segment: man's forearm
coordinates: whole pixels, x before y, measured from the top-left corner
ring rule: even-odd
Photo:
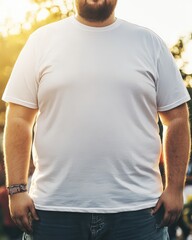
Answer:
[[[188,120],[182,118],[182,117],[176,119],[172,121],[168,127],[164,137],[164,157],[166,165],[166,186],[169,187],[180,189],[182,190],[184,186],[186,173],[186,170],[189,158],[190,146],[190,136],[189,125]]]
[[[181,214],[183,207],[183,189],[185,181],[186,171],[189,157],[190,145],[189,116],[188,108],[186,102],[172,109],[165,111],[159,112],[159,115],[164,127],[163,140],[163,148],[165,167],[166,183],[165,188],[158,201],[152,213],[155,214],[163,207],[164,211],[164,215],[162,220],[160,226],[169,226],[174,223],[177,222]]]
[[[19,117],[15,117],[8,113],[7,116],[4,137],[4,149],[5,161],[6,175],[6,179],[7,185],[18,184],[23,183],[27,183],[28,175],[28,171],[30,158],[31,148],[32,136],[32,132],[30,124],[26,122],[26,121]]]

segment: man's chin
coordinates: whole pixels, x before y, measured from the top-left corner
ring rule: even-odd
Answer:
[[[109,1],[106,0],[85,0],[84,3],[77,5],[78,12],[81,17],[88,21],[93,22],[103,22],[109,18],[109,17],[112,13],[114,9],[114,8],[113,4],[107,2]]]

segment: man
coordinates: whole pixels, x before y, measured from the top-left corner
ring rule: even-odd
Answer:
[[[162,40],[151,31],[116,18],[114,12],[118,0],[76,0],[76,16],[45,26],[33,33],[19,56],[2,99],[8,103],[5,132],[5,156],[7,176],[7,184],[10,194],[10,209],[12,217],[19,227],[29,234],[32,230],[34,240],[54,239],[75,240],[101,239],[108,240],[145,240],[168,239],[167,227],[179,218],[183,205],[183,189],[190,144],[188,113],[186,102],[190,99],[174,61]],[[158,114],[167,130],[164,136],[164,156],[167,164],[166,187],[163,192],[159,168],[159,159],[161,152],[161,147],[158,129]],[[27,179],[34,123],[33,157],[35,168],[29,195],[26,190]]]

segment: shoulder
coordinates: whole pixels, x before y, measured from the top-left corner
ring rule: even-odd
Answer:
[[[154,46],[156,48],[161,48],[161,46],[165,44],[163,39],[156,33],[152,30],[146,27],[129,22],[125,20],[121,20],[122,22],[122,27],[126,33],[127,34],[131,33],[130,34],[140,41],[145,43],[150,46]]]
[[[44,42],[49,39],[60,34],[64,34],[71,26],[71,17],[70,17],[63,19],[40,27],[33,32],[30,36],[30,39],[35,39],[33,40],[41,41],[43,40]]]

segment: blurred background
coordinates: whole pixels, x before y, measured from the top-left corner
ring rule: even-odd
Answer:
[[[166,43],[170,49],[174,57],[182,75],[185,84],[192,97],[192,22],[191,18],[192,0],[163,0],[159,1],[155,0],[118,0],[118,4],[116,10],[116,16],[151,29],[157,33]],[[31,33],[41,26],[56,21],[66,18],[74,14],[74,5],[73,0],[0,0],[0,95],[1,97],[13,67],[18,55],[25,43]],[[2,150],[2,144],[0,144],[0,240],[9,239],[20,239],[21,232],[15,226],[11,220],[8,212],[7,199],[7,195],[5,187],[4,168]],[[186,185],[185,207],[183,215],[180,221],[179,225],[173,227],[170,231],[171,240],[177,239],[188,240],[192,240],[190,233],[192,230],[192,167],[190,163],[188,171]],[[4,124],[6,107],[4,102],[0,100],[0,140],[2,143],[2,139]],[[189,102],[190,116],[192,113],[192,101]]]

